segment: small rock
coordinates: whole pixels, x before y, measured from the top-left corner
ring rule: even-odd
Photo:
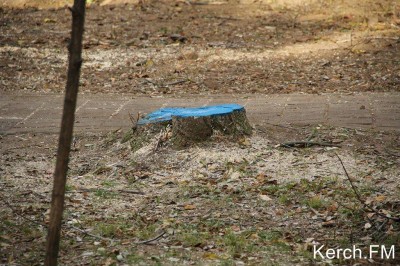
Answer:
[[[96,250],[100,253],[102,253],[106,251],[107,250],[103,247],[100,247]]]
[[[267,32],[276,32],[276,27],[272,26],[266,26],[264,27]]]
[[[87,251],[82,253],[82,257],[86,257],[94,255],[94,253],[93,252],[89,252]]]
[[[171,36],[170,34],[170,39],[175,42],[177,41],[182,42],[182,43],[187,41],[187,37],[183,36],[179,34],[172,34]]]
[[[230,175],[230,179],[235,180],[236,180],[240,179],[241,175],[239,172],[234,172]]]
[[[259,194],[260,199],[264,200],[265,201],[271,201],[272,200],[269,196],[261,194],[260,196]]]
[[[211,42],[207,44],[209,47],[221,47],[225,46],[225,43],[223,42]]]

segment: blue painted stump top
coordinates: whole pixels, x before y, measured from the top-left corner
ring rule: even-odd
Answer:
[[[162,108],[155,111],[149,114],[142,119],[139,120],[137,124],[140,125],[172,120],[172,116],[181,117],[198,117],[220,115],[225,115],[233,112],[234,111],[243,110],[244,108],[243,106],[236,104],[224,104],[220,105],[210,106],[190,108],[180,107]]]

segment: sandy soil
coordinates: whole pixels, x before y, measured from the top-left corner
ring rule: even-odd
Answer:
[[[165,143],[157,150],[151,145],[133,154],[128,143],[120,143],[124,133],[116,131],[105,134],[77,134],[70,165],[60,258],[61,264],[76,265],[86,264],[105,265],[148,265],[158,261],[164,265],[255,265],[276,263],[280,265],[307,265],[315,262],[311,253],[313,245],[344,246],[352,244],[362,247],[377,242],[391,245],[399,242],[399,224],[378,215],[372,211],[365,211],[353,191],[336,154],[341,157],[350,176],[362,197],[374,209],[388,215],[397,216],[400,210],[398,141],[400,136],[395,133],[376,132],[318,127],[288,128],[271,126],[256,129],[252,137],[235,142],[215,136],[214,141],[198,145],[178,151]],[[1,191],[0,216],[1,263],[38,265],[42,259],[45,238],[57,136],[24,134],[1,137],[0,186]],[[311,139],[315,141],[333,141],[341,147],[285,148],[276,145],[294,139]],[[354,260],[363,264],[398,263],[398,260],[382,261],[375,257],[369,260]],[[163,236],[150,245],[136,245],[135,242],[153,238],[159,235]],[[339,259],[338,264],[348,264]],[[319,260],[323,264],[329,261]]]
[[[81,91],[96,93],[176,94],[245,93],[279,93],[302,92],[308,93],[368,91],[398,91],[400,81],[399,22],[397,18],[399,11],[394,1],[362,1],[358,9],[352,1],[347,4],[310,3],[303,6],[293,6],[280,3],[272,4],[261,2],[254,4],[240,4],[220,2],[209,4],[189,4],[183,1],[145,1],[135,5],[90,5],[87,14]],[[59,92],[63,90],[66,76],[67,45],[69,38],[70,16],[66,8],[38,10],[34,8],[18,9],[1,8],[0,47],[1,90]]]

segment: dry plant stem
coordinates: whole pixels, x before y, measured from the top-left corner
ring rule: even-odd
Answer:
[[[25,216],[18,213],[14,208],[8,201],[4,200],[3,202],[16,214],[20,217],[29,222],[33,224],[45,227],[46,225],[31,219]],[[113,241],[113,239],[106,238],[96,235],[88,233],[86,230],[82,229],[76,227],[71,225],[67,225],[67,227],[68,227],[75,230],[85,234],[92,237],[104,240]]]
[[[31,219],[25,216],[18,213],[14,208],[7,200],[3,199],[3,201],[7,207],[9,207],[12,211],[14,213],[20,217],[26,220],[27,221],[37,225],[45,227],[45,225],[41,223]]]
[[[360,203],[362,203],[363,206],[366,206],[365,202],[362,200],[361,196],[358,192],[358,191],[352,181],[342,160],[338,154],[336,152],[335,154],[341,164],[342,167],[349,182],[356,196]]]
[[[102,237],[94,234],[88,233],[86,230],[70,225],[67,226],[70,227],[70,228],[80,232],[88,236],[102,240],[104,240],[112,242],[118,242],[122,240],[108,238]],[[165,235],[166,233],[164,230],[162,233],[155,237],[154,238],[142,241],[134,242],[132,243],[138,245],[143,244],[147,244],[155,241],[159,239]]]
[[[135,119],[131,113],[128,113],[128,115],[130,119],[132,124],[132,128],[135,128],[137,123],[137,120],[139,119]]]
[[[156,241],[162,237],[166,234],[166,231],[163,231],[163,232],[154,238],[147,240],[136,242],[133,244],[146,244]]]
[[[111,192],[116,192],[132,194],[143,195],[145,195],[145,193],[140,191],[133,190],[117,189],[119,190],[101,189],[102,191]],[[82,193],[91,192],[95,192],[98,190],[96,189],[80,189],[76,190],[66,191],[66,193]]]
[[[111,242],[115,241],[115,240],[108,238],[103,237],[89,233],[86,230],[70,225],[67,226],[70,227],[70,228],[80,232],[88,236],[103,240],[109,241]]]
[[[364,208],[365,209],[378,215],[378,216],[398,222],[400,222],[400,218],[395,217],[391,217],[383,214],[375,210],[371,207],[365,203],[365,202],[361,197],[356,187],[352,181],[342,160],[338,154],[336,153],[335,153],[341,165],[350,184],[356,196],[357,200],[361,203]]]
[[[86,0],[74,0],[74,6],[70,8],[72,15],[72,24],[71,41],[68,48],[69,52],[69,60],[68,73],[62,120],[58,148],[54,178],[52,198],[46,250],[45,266],[52,266],[57,265],[58,254],[59,250],[61,225],[64,205],[66,178],[67,172],[73,132],[73,126],[75,118],[75,113],[79,83],[79,79],[82,62],[81,56],[82,52],[82,42],[84,27],[85,10]]]
[[[306,141],[295,141],[293,142],[289,142],[280,144],[281,147],[293,147],[299,145],[305,147],[318,146],[335,147],[340,147],[340,145],[333,144],[329,143],[322,142]]]

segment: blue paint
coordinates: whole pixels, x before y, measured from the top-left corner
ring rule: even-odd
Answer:
[[[182,117],[198,117],[220,115],[225,115],[233,112],[234,111],[243,110],[244,108],[243,106],[236,104],[221,104],[223,105],[207,106],[203,107],[187,108],[178,107],[168,108],[162,108],[155,111],[149,114],[144,118],[139,120],[137,124],[140,125],[165,121],[171,121],[173,116]]]

